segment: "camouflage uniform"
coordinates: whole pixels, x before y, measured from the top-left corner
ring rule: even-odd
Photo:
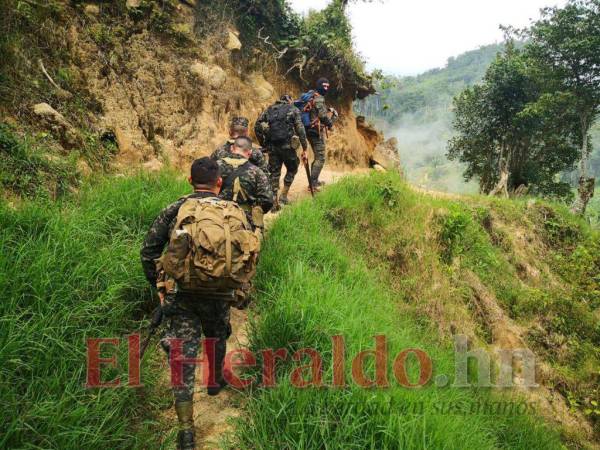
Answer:
[[[183,355],[188,358],[195,358],[198,353],[201,334],[217,339],[214,370],[216,379],[220,379],[222,364],[226,349],[226,341],[231,333],[231,327],[229,321],[229,308],[235,297],[235,292],[231,290],[217,292],[209,289],[195,294],[178,292],[176,287],[167,293],[163,307],[163,313],[168,322],[168,328],[161,342],[164,349],[169,352],[169,338],[183,339]],[[183,197],[163,210],[155,220],[145,238],[141,252],[142,265],[147,279],[152,285],[156,286],[158,275],[155,260],[160,257],[169,240],[179,209],[187,198],[203,198],[214,197],[214,193],[204,192],[195,192],[189,196]],[[184,387],[173,387],[176,403],[191,401],[193,394],[195,373],[193,364],[186,364],[183,368],[183,375]]]
[[[261,149],[253,147],[251,157],[250,155],[249,161],[253,164],[258,167],[267,175],[269,174],[269,167],[266,159]],[[219,147],[212,153],[210,157],[215,161],[217,161],[221,159],[232,155],[231,151],[231,147],[236,139],[230,139],[225,143]]]
[[[311,167],[311,175],[314,185],[317,185],[320,174],[325,163],[326,153],[325,131],[322,127],[332,128],[333,122],[328,115],[328,109],[325,103],[325,98],[321,95],[315,92],[314,103],[314,107],[310,112],[311,123],[318,117],[322,129],[311,127],[306,129],[307,138],[311,145],[315,158]]]
[[[183,339],[183,356],[187,359],[196,359],[200,349],[202,333],[207,338],[216,339],[214,359],[215,365],[211,365],[213,357],[208,357],[211,372],[215,374],[214,380],[222,379],[223,362],[226,352],[226,342],[231,334],[230,315],[230,305],[234,299],[233,291],[220,293],[212,291],[214,293],[198,294],[171,293],[166,295],[163,307],[163,313],[168,322],[168,327],[161,340],[161,345],[169,355],[171,339]],[[192,401],[195,383],[195,363],[188,363],[183,365],[183,386],[173,386],[174,396],[177,402]]]
[[[269,169],[272,189],[275,198],[279,189],[282,167],[283,164],[286,168],[286,174],[284,180],[284,185],[288,188],[291,186],[298,171],[300,161],[296,151],[291,142],[286,142],[282,143],[268,143],[269,157]],[[300,111],[291,104],[287,119],[293,127],[296,135],[299,139],[302,148],[306,151],[308,145],[305,127],[302,122]],[[267,108],[258,119],[257,123],[264,122],[268,123],[269,110]],[[275,105],[287,105],[288,101],[278,100]]]
[[[220,197],[225,200],[235,201],[245,210],[250,222],[253,226],[262,228],[262,214],[267,213],[273,206],[273,194],[267,177],[264,172],[242,156],[236,154],[232,154],[218,161],[223,181],[223,185]],[[241,189],[236,198],[234,179],[233,181],[234,172],[237,172],[239,183]]]
[[[268,175],[268,165],[261,149],[253,147],[251,157],[249,158],[250,162],[261,169],[264,173]],[[232,138],[219,147],[209,156],[215,161],[231,155],[231,147],[235,140]],[[239,117],[233,117],[230,122],[230,128],[239,127],[244,128],[247,130],[249,126],[249,121],[247,118],[238,116]]]

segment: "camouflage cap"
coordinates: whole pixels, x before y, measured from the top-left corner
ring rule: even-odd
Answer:
[[[249,121],[246,117],[236,116],[231,119],[230,125],[232,128],[235,127],[239,127],[248,128],[249,126]]]

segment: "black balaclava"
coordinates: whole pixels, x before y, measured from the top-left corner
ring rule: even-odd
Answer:
[[[328,79],[324,78],[320,78],[317,82],[317,92],[322,95],[324,96],[328,93],[330,84]]]

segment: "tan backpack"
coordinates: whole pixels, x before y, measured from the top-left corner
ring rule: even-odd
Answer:
[[[244,212],[237,204],[215,198],[188,198],[180,207],[172,234],[166,250],[159,262],[167,275],[175,279],[180,290],[189,291],[205,288],[237,289],[250,282],[256,272],[257,261],[260,250],[260,242],[258,236],[253,232]]]

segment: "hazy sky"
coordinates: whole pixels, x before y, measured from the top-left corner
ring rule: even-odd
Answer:
[[[370,69],[378,68],[390,73],[409,75],[420,73],[429,69],[443,66],[448,58],[483,45],[501,41],[502,33],[499,29],[500,24],[521,27],[527,25],[531,18],[539,18],[539,8],[564,4],[566,0],[385,0],[381,3],[353,4],[350,8],[356,46],[358,50],[366,59]],[[329,0],[289,0],[294,9],[300,12],[306,12],[310,9],[319,9],[327,4]]]

